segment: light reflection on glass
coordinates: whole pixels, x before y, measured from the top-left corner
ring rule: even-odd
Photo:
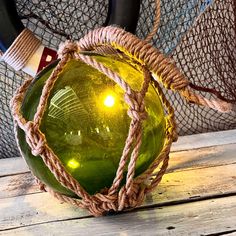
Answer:
[[[73,158],[74,159],[70,159],[68,162],[67,166],[72,169],[75,169],[79,167],[80,165],[80,163],[76,160]]]
[[[61,89],[57,91],[57,92],[52,98],[50,102],[49,111],[48,115],[53,118],[61,120],[66,120],[64,119],[68,116],[72,116],[79,113],[80,115],[80,120],[82,117],[85,121],[89,116],[88,111],[85,110],[83,106],[75,92],[71,87],[67,86],[63,89]]]
[[[104,105],[107,107],[113,107],[115,103],[115,99],[114,96],[110,95],[107,95],[104,101]]]

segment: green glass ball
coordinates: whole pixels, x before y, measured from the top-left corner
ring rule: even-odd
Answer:
[[[90,66],[78,60],[70,60],[66,65],[55,84],[51,92],[41,124],[40,129],[45,135],[47,143],[58,157],[65,168],[90,194],[94,194],[111,186],[116,173],[128,133],[131,118],[127,115],[128,106],[124,100],[124,91],[114,81]],[[142,143],[136,165],[135,176],[137,176],[144,172],[158,155],[164,146],[166,123],[163,108],[158,95],[151,84],[145,98],[145,105],[148,117],[142,124],[143,131],[142,138]],[[73,197],[78,197],[72,192],[60,184],[44,163],[40,156],[33,156],[25,138],[25,133],[19,127],[17,133],[20,148],[28,165],[35,176],[55,191]],[[121,60],[112,57],[94,56],[94,58],[117,73],[135,90],[140,90],[143,82],[143,74],[133,65]],[[45,70],[34,80],[31,86],[26,93],[21,109],[23,116],[28,120],[32,120],[37,108],[44,84],[52,71],[53,65]],[[125,184],[125,174],[122,184]]]

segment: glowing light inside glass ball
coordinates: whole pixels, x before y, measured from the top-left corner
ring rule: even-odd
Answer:
[[[114,106],[115,104],[115,97],[112,95],[107,95],[104,101],[104,104],[105,106],[110,108]]]

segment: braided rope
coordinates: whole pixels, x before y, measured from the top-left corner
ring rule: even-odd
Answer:
[[[39,39],[35,37],[31,31],[25,28],[14,41],[7,51],[2,55],[1,60],[5,61],[7,63],[15,69],[13,70],[19,70],[23,68],[31,57],[39,47],[41,43]]]
[[[151,33],[150,31],[146,38],[145,41],[149,42],[154,36],[157,32],[159,26],[161,13],[161,2],[160,0],[156,0],[155,3],[156,8],[155,11],[156,11],[155,14],[155,18],[153,23],[153,27],[151,31]]]

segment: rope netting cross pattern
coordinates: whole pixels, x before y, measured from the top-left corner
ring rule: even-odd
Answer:
[[[211,91],[216,89],[224,100],[234,103],[236,99],[236,84],[235,80],[236,68],[236,33],[235,29],[236,21],[236,4],[234,0],[181,0],[177,1],[161,0],[160,7],[160,20],[157,32],[153,37],[152,43],[162,52],[171,56],[189,81],[198,89],[200,94],[208,97],[202,87]],[[108,8],[108,1],[100,0],[43,1],[35,0],[17,0],[17,8],[24,24],[28,28],[48,47],[57,49],[60,42],[68,39],[77,40],[94,28],[102,26],[105,21]],[[221,113],[211,109],[190,104],[178,94],[170,91],[164,92],[174,108],[177,122],[179,135],[183,135],[204,132],[232,129],[236,127],[236,113]],[[2,61],[0,67],[0,158],[19,156],[13,130],[13,124],[9,106],[9,102],[14,92],[24,81],[24,76],[22,72],[16,72]],[[142,0],[136,35],[140,38],[146,38],[153,24],[155,16],[155,0]]]

